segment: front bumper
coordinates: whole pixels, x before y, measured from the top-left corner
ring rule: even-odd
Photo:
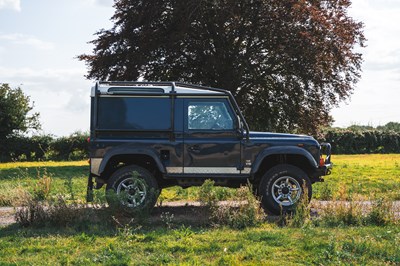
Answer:
[[[322,164],[320,164],[319,169],[320,173],[323,173],[320,175],[329,175],[331,172],[332,167],[333,169],[333,164],[331,161],[331,144],[329,143],[321,143],[321,156],[324,155],[326,155],[325,159],[324,159]]]

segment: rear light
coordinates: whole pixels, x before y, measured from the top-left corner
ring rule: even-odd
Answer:
[[[325,165],[325,161],[324,158],[320,157],[319,166],[324,166]]]
[[[88,137],[87,140],[88,143],[90,143],[90,137]]]

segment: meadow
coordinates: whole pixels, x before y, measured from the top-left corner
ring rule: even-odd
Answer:
[[[0,228],[0,265],[79,265],[83,264],[128,265],[279,265],[283,263],[287,265],[349,265],[353,264],[372,265],[400,265],[400,228],[397,222],[392,221],[386,222],[379,221],[379,207],[377,213],[361,221],[354,210],[342,212],[336,220],[310,218],[307,214],[301,223],[291,223],[281,217],[270,218],[251,226],[244,226],[237,228],[233,226],[209,223],[200,224],[192,221],[208,214],[200,207],[195,207],[179,212],[177,208],[164,209],[158,206],[147,219],[140,221],[108,213],[103,207],[93,208],[74,209],[81,218],[62,224],[35,225],[24,227],[16,223]],[[337,155],[332,158],[335,165],[332,175],[325,178],[326,182],[313,185],[315,200],[372,200],[383,199],[391,201],[400,199],[400,154],[388,155]],[[22,202],[24,193],[51,199],[61,195],[69,204],[84,203],[88,170],[88,162],[60,162],[14,163],[0,164],[0,205],[5,206],[17,205]],[[163,190],[161,197],[162,202],[176,201],[199,200],[199,188],[182,189],[175,187]],[[236,189],[213,188],[218,200],[236,199]],[[103,191],[99,190],[95,197],[98,204],[104,202]],[[194,216],[194,219],[179,219],[178,213],[182,216]]]
[[[330,200],[340,198],[353,198],[369,200],[369,199],[386,198],[392,200],[400,200],[400,154],[375,154],[371,155],[334,155],[332,159],[334,163],[334,168],[331,175],[325,177],[325,182],[313,184],[313,198],[317,200]],[[21,162],[0,164],[0,206],[9,206],[18,205],[21,191],[27,191],[34,194],[37,187],[37,182],[45,177],[51,179],[50,196],[63,195],[66,199],[78,202],[84,202],[86,197],[86,187],[89,168],[87,161],[73,161],[69,162]],[[198,188],[183,189],[178,187],[174,187],[163,190],[159,201],[177,201],[198,200]],[[235,189],[216,187],[216,191],[219,200],[233,200]],[[103,190],[96,191],[97,200],[102,201]]]

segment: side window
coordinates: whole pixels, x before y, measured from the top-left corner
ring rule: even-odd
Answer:
[[[233,117],[230,111],[227,101],[220,101],[222,100],[214,101],[189,101],[187,109],[187,126],[189,130],[234,130],[234,122]]]
[[[101,129],[111,129],[134,130],[167,130],[171,128],[171,104],[169,98],[157,98],[135,97],[99,97],[98,120],[98,127]]]

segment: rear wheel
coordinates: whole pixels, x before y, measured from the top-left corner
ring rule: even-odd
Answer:
[[[141,167],[134,165],[121,168],[112,175],[107,184],[106,193],[107,200],[111,208],[120,208],[127,212],[132,213],[145,210],[150,210],[156,203],[159,193],[157,181],[149,171]]]
[[[261,180],[259,187],[259,193],[261,197],[262,205],[265,210],[274,214],[286,213],[294,211],[296,205],[304,195],[306,192],[309,201],[312,195],[312,190],[311,183],[306,173],[299,168],[291,165],[283,164],[274,167],[265,173]]]

